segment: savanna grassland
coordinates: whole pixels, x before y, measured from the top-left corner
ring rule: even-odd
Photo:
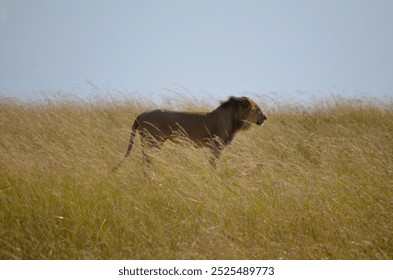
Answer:
[[[309,108],[288,105],[269,108],[256,99],[269,118],[263,127],[254,126],[248,131],[239,133],[231,145],[224,150],[215,170],[209,166],[209,150],[165,142],[163,150],[152,152],[152,165],[143,164],[140,142],[137,135],[131,155],[116,172],[110,171],[123,156],[126,149],[133,120],[142,111],[153,108],[153,104],[99,98],[90,102],[82,102],[64,98],[31,104],[1,98],[0,110],[0,259],[393,259],[393,102],[384,105],[374,102],[337,99],[322,100]],[[201,111],[213,109],[185,100],[180,109]]]

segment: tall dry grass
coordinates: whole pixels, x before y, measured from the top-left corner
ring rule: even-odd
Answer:
[[[148,167],[142,164],[141,148],[137,137],[131,156],[116,173],[110,172],[125,152],[133,119],[142,111],[153,106],[149,104],[100,99],[86,103],[64,99],[55,99],[31,105],[2,98],[0,106],[0,259],[393,259],[393,106],[339,99],[321,101],[311,108],[285,106],[271,109],[263,108],[268,117],[265,125],[237,135],[234,142],[225,149],[216,170],[212,170],[208,163],[209,154],[207,150],[166,143],[163,149],[153,154],[153,163]],[[185,101],[184,108],[202,110],[202,106]]]

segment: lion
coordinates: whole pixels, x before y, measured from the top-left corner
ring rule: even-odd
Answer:
[[[176,142],[177,138],[184,137],[190,140],[199,147],[208,147],[212,151],[213,157],[210,161],[211,165],[215,165],[215,159],[218,159],[223,148],[231,143],[236,133],[242,130],[249,129],[253,123],[262,126],[267,118],[258,105],[252,99],[245,97],[232,97],[210,112],[184,112],[164,110],[160,109],[144,112],[137,116],[132,126],[128,147],[123,160],[128,157],[131,151],[137,131],[139,131],[143,148],[160,148],[167,139]],[[148,158],[143,149],[144,158]]]

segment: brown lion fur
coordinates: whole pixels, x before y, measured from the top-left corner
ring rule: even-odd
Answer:
[[[238,131],[247,129],[254,123],[261,126],[267,118],[256,103],[247,97],[231,97],[226,101],[221,103],[221,105],[211,112],[198,113],[194,112],[183,112],[164,110],[154,110],[145,112],[140,114],[133,123],[129,144],[125,156],[126,157],[130,154],[137,131],[139,131],[143,147],[155,147],[160,148],[167,139],[175,141],[180,136],[188,138],[200,147],[209,147],[216,158],[218,158],[221,150],[232,141],[235,135]]]

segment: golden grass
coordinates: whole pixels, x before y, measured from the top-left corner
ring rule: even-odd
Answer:
[[[154,153],[152,166],[147,167],[142,164],[141,148],[138,135],[131,156],[116,173],[110,172],[126,151],[131,125],[136,115],[152,105],[101,99],[88,103],[62,99],[30,105],[2,98],[0,105],[0,259],[393,259],[393,106],[338,99],[318,102],[312,109],[286,106],[269,110],[264,108],[269,118],[262,128],[254,126],[250,131],[239,133],[232,144],[225,149],[216,170],[212,170],[208,163],[209,151],[167,143],[161,151]],[[200,110],[204,108],[185,101],[184,108]]]

